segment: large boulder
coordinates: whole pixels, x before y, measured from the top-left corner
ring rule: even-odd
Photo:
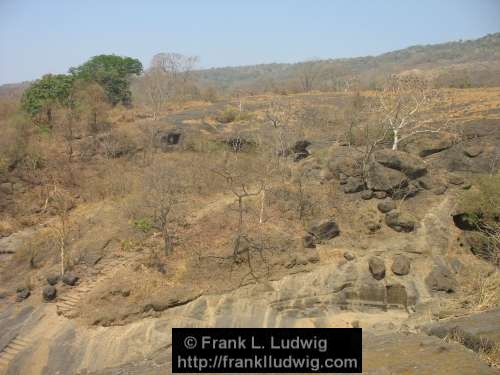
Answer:
[[[30,296],[31,292],[30,291],[27,287],[19,287],[21,288],[17,288],[16,295],[16,301],[19,302],[20,302],[26,299]]]
[[[371,257],[368,262],[369,266],[369,269],[372,275],[376,280],[380,280],[384,278],[386,270],[384,260],[378,257]]]
[[[363,180],[359,177],[348,177],[346,180],[344,186],[343,184],[343,189],[345,193],[354,193],[362,191],[365,189],[365,184]]]
[[[500,169],[500,163],[494,164],[491,161],[496,159],[500,153],[500,121],[490,119],[472,123],[464,124],[462,134],[462,141],[453,145],[452,147],[436,155],[430,162],[433,167],[442,168],[452,171],[458,171],[480,173],[490,173]]]
[[[411,262],[409,258],[406,256],[402,254],[395,257],[392,265],[391,269],[393,273],[399,276],[403,276],[408,274],[410,271]]]
[[[392,193],[391,195],[394,200],[399,200],[409,198],[415,196],[421,189],[416,181],[411,181],[408,185],[399,189],[395,189]]]
[[[322,222],[312,226],[308,231],[308,233],[314,236],[318,241],[327,240],[333,238],[339,235],[340,231],[337,223],[333,220],[328,220],[323,222]]]
[[[314,248],[316,247],[316,243],[314,235],[308,234],[303,237],[303,244],[304,248]]]
[[[435,266],[426,278],[425,281],[427,286],[430,291],[443,291],[449,293],[455,292],[457,287],[457,282],[455,278],[449,270],[443,266]]]
[[[61,277],[57,274],[48,274],[46,278],[48,284],[51,285],[56,285],[58,282],[60,278]]]
[[[411,215],[407,213],[403,213],[399,211],[394,210],[389,212],[385,216],[385,223],[391,228],[398,232],[412,232],[416,226],[416,222],[415,218]]]
[[[368,188],[374,191],[384,191],[391,194],[394,190],[400,189],[408,185],[408,177],[403,173],[397,170],[385,167],[379,163],[374,161],[371,161],[368,166],[367,170],[366,179],[366,184]]]
[[[383,213],[387,213],[397,208],[395,202],[390,199],[388,199],[378,203],[377,206],[378,210]]]
[[[182,139],[182,133],[177,131],[157,131],[153,139],[153,143],[156,148],[160,148],[162,151],[166,151],[170,150],[174,146],[180,144]]]
[[[57,291],[55,287],[51,285],[49,285],[44,288],[42,293],[44,301],[51,301],[55,299],[57,294]]]
[[[76,285],[78,278],[77,276],[71,273],[65,273],[63,277],[62,278],[63,283],[67,285],[72,286]]]
[[[421,157],[425,157],[442,151],[452,147],[457,140],[457,136],[452,133],[443,131],[438,133],[425,133],[418,136],[411,137],[401,142],[400,148],[407,152]]]
[[[312,143],[306,140],[299,140],[292,146],[291,151],[293,154],[294,161],[296,162],[306,158],[310,155],[310,151],[307,149],[311,144]]]
[[[384,149],[374,152],[373,158],[375,161],[384,166],[402,172],[411,179],[414,179],[422,176],[426,174],[427,168],[422,159],[405,152]]]
[[[339,179],[341,175],[348,177],[359,177],[363,174],[361,169],[362,163],[360,159],[349,155],[336,155],[330,159],[328,163],[328,168],[331,174],[338,179]]]

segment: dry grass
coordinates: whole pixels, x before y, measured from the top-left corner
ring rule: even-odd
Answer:
[[[447,343],[458,343],[476,352],[481,359],[493,367],[500,368],[500,344],[492,341],[484,337],[475,337],[468,334],[459,329],[453,329],[450,333],[443,338],[443,341]]]

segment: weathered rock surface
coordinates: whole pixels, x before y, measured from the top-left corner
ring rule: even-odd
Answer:
[[[30,296],[31,293],[29,289],[27,288],[20,288],[22,289],[18,289],[16,295],[16,301],[19,302],[20,302],[26,299]]]
[[[494,160],[500,152],[500,121],[492,119],[485,119],[477,122],[469,123],[463,125],[463,141],[455,144],[451,147],[444,151],[439,153],[430,163],[433,167],[443,168],[452,171],[458,171],[478,173],[490,173],[492,167],[491,160]],[[493,169],[498,170],[500,166],[496,165]]]
[[[307,140],[299,140],[292,146],[291,150],[290,150],[293,155],[293,158],[295,162],[299,161],[306,158],[310,156],[311,152],[307,149],[311,144],[312,143]]]
[[[334,220],[328,220],[317,224],[311,227],[308,232],[315,237],[318,241],[327,240],[335,237],[340,234],[340,230],[337,224]]]
[[[344,192],[347,193],[354,193],[362,191],[365,189],[365,185],[362,179],[358,177],[348,177],[345,181],[345,183],[343,187]]]
[[[47,301],[51,301],[55,299],[57,294],[57,291],[55,287],[51,285],[44,287],[42,294],[44,300]]]
[[[48,284],[51,285],[55,285],[59,282],[60,276],[57,274],[48,274],[46,278]]]
[[[456,142],[457,136],[451,133],[442,131],[443,132],[435,133],[422,134],[402,142],[401,148],[409,153],[423,157],[425,157],[440,152],[449,148]]]
[[[394,274],[401,276],[406,275],[410,272],[411,262],[409,258],[407,256],[403,255],[399,255],[394,258],[394,260],[391,269]]]
[[[361,176],[361,168],[362,162],[357,158],[353,157],[349,155],[335,155],[329,160],[328,164],[328,168],[335,177],[340,179],[340,176],[343,175],[346,177],[357,177]]]
[[[416,220],[412,215],[393,210],[389,212],[385,215],[385,223],[391,228],[398,232],[411,232],[415,229],[416,225]]]
[[[369,269],[372,275],[376,280],[380,280],[384,278],[386,270],[384,260],[378,257],[373,257],[368,260]]]
[[[422,159],[402,151],[386,150],[381,150],[374,153],[373,157],[376,162],[388,168],[397,170],[403,173],[411,179],[414,179],[422,176],[427,173],[427,168]]]
[[[399,189],[408,185],[408,180],[407,176],[403,173],[394,169],[388,168],[376,162],[371,162],[367,169],[366,184],[369,189],[376,191],[384,191],[390,193],[396,189]]]
[[[389,199],[378,203],[377,206],[378,210],[383,213],[386,213],[395,209],[396,209],[396,205],[395,202],[390,199]]]
[[[373,196],[373,191],[369,190],[366,190],[361,193],[361,198],[364,200],[370,200]]]
[[[75,286],[78,281],[78,277],[75,275],[71,273],[65,273],[62,278],[63,283],[70,286]]]
[[[315,238],[313,235],[308,234],[303,237],[303,244],[304,248],[314,248],[316,247]]]
[[[500,344],[500,310],[499,308],[466,316],[429,324],[424,327],[424,331],[430,335],[436,336],[440,338],[450,337],[454,337],[458,339],[462,339],[462,344],[466,347],[476,352],[495,350],[495,346]]]
[[[455,292],[457,287],[457,281],[453,275],[448,269],[443,266],[435,266],[426,278],[425,281],[429,290],[434,292],[441,291],[449,293]]]

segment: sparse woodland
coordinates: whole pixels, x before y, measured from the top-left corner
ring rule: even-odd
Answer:
[[[492,73],[486,82],[476,69],[470,70],[470,81],[462,82],[463,74],[454,70],[432,74],[437,68],[409,74],[410,68],[439,51],[412,46],[410,56],[398,67],[390,54],[346,62],[312,61],[288,67],[273,78],[260,72],[259,67],[198,70],[198,58],[172,53],[157,54],[146,68],[135,58],[112,55],[99,55],[61,75],[45,75],[12,96],[0,95],[0,240],[19,233],[31,234],[11,256],[11,266],[2,270],[1,283],[12,290],[21,283],[31,290],[41,287],[48,273],[78,275],[82,282],[107,268],[91,273],[107,261],[127,259],[124,269],[114,272],[110,282],[127,284],[127,291],[98,289],[77,312],[86,324],[103,325],[125,324],[145,316],[158,316],[168,308],[190,302],[179,297],[223,293],[254,284],[267,288],[285,276],[294,277],[330,263],[339,268],[334,278],[348,280],[332,294],[347,288],[352,299],[337,302],[346,309],[382,304],[386,312],[393,305],[410,314],[421,297],[415,290],[426,287],[430,298],[443,296],[439,310],[429,314],[464,314],[498,307],[500,152],[500,91]],[[396,296],[384,286],[375,283],[382,279],[405,290]],[[470,274],[451,271],[456,264],[471,261]],[[447,52],[469,47],[468,42],[441,46]],[[370,75],[373,60],[385,62],[384,69]],[[482,298],[476,298],[473,282],[480,283]],[[373,284],[355,281],[365,272]],[[496,47],[499,37],[487,36]],[[410,273],[410,262],[421,274]]]

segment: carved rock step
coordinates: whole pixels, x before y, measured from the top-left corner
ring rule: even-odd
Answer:
[[[29,347],[31,340],[24,338],[20,337],[16,337],[8,343],[0,352],[0,369],[7,367],[12,360],[22,351]]]

